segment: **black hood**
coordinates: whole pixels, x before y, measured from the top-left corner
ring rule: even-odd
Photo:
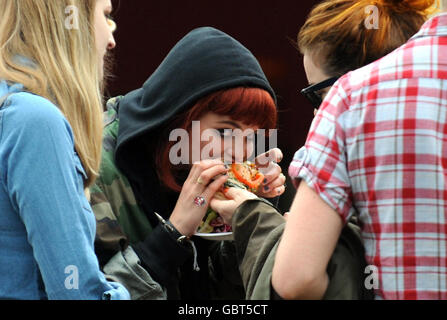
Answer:
[[[141,88],[131,92],[124,96],[119,104],[119,117],[120,121],[116,153],[117,164],[122,168],[127,167],[125,159],[128,155],[126,145],[134,139],[155,131],[161,128],[177,115],[191,107],[200,99],[216,91],[237,87],[256,87],[268,91],[276,102],[276,96],[258,62],[251,52],[236,40],[223,32],[210,27],[206,27],[193,30],[177,43],[155,72],[150,77]]]

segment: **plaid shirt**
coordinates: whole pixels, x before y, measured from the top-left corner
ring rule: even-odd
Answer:
[[[419,32],[406,44],[380,60],[344,76],[332,88],[313,122],[305,147],[297,152],[289,169],[290,176],[294,179],[302,179],[319,194],[321,198],[340,214],[345,222],[354,214],[358,215],[365,244],[367,262],[377,268],[378,287],[376,291],[377,299],[447,299],[447,61],[447,14],[441,14],[427,21]]]

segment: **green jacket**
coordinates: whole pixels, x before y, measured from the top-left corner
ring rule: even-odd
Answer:
[[[116,106],[120,97],[109,99],[107,106],[107,111],[104,115],[105,123],[101,166],[98,179],[90,189],[91,196],[90,203],[96,217],[97,229],[95,244],[96,253],[104,272],[108,278],[124,284],[131,294],[132,300],[145,299],[166,299],[166,292],[150,275],[141,265],[137,256],[129,245],[144,238],[152,229],[144,213],[138,206],[129,182],[115,165],[114,154],[119,124],[117,116]]]
[[[254,300],[268,300],[277,297],[271,288],[271,278],[274,261],[278,246],[284,230],[285,220],[274,207],[263,201],[257,200],[253,200],[244,202],[233,215],[233,227],[238,263],[246,293],[246,298]],[[360,300],[373,298],[372,292],[367,290],[364,284],[366,263],[363,246],[359,233],[358,227],[350,223],[343,230],[338,243],[328,265],[327,270],[330,282],[324,297],[325,300]]]
[[[106,244],[110,244],[110,249],[115,250],[124,248],[128,241],[123,241],[123,234],[120,234],[117,227],[123,231],[131,244],[143,239],[153,230],[145,215],[138,205],[130,184],[128,180],[115,165],[114,154],[117,138],[119,123],[116,107],[120,97],[116,97],[109,100],[107,104],[107,110],[104,116],[105,127],[104,125],[102,158],[99,176],[95,183],[91,188],[91,204],[97,219],[97,236],[101,239],[107,239]],[[119,247],[115,246],[119,243],[123,244]]]
[[[139,242],[143,242],[153,229],[145,213],[139,206],[128,180],[115,165],[114,149],[115,151],[119,124],[119,119],[117,115],[118,103],[122,98],[118,97],[108,100],[105,120],[102,160],[98,179],[90,189],[91,197],[90,203],[96,217],[97,227],[97,233],[95,241],[95,249],[101,266],[107,278],[125,285],[129,291],[133,300],[146,299],[167,299],[167,291],[150,274],[144,267],[132,246]],[[237,265],[234,246],[232,242],[216,242],[209,245],[209,290],[212,298],[243,298],[243,290]]]

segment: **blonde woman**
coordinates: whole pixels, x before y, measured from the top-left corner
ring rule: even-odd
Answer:
[[[112,8],[110,0],[63,0],[57,1],[35,0],[0,1],[0,214],[0,299],[129,299],[128,291],[119,284],[108,282],[100,271],[93,247],[95,232],[95,219],[83,190],[93,183],[97,174],[100,160],[102,131],[101,83],[104,54],[115,46],[112,30],[115,24],[108,18]]]

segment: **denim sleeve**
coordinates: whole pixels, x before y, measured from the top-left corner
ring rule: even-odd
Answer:
[[[25,225],[29,241],[49,299],[74,299],[78,300],[115,299],[130,299],[127,290],[120,284],[107,282],[100,270],[93,246],[96,226],[94,217],[83,190],[83,180],[85,173],[74,150],[74,140],[71,128],[62,113],[50,102],[40,97],[26,93],[19,93],[10,97],[3,112],[0,135],[1,144],[8,147],[0,159],[2,184],[8,192],[11,203]]]

